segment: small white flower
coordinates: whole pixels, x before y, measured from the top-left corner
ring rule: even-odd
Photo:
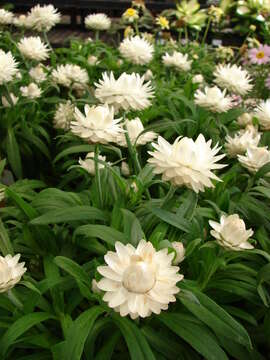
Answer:
[[[124,161],[122,161],[121,166],[121,171],[124,176],[129,176],[130,174],[130,170],[128,164]]]
[[[119,50],[122,56],[133,64],[142,65],[148,64],[152,59],[153,57],[154,49],[153,45],[143,38],[139,36],[133,36],[135,37],[130,37],[126,38],[122,41],[120,45]]]
[[[5,83],[9,82],[14,79],[12,78],[17,75],[18,70],[17,68],[18,64],[15,60],[11,53],[11,52],[6,53],[2,50],[0,48],[0,85],[2,85]]]
[[[270,99],[261,102],[257,107],[254,112],[254,115],[258,118],[260,126],[262,129],[267,131],[270,130]]]
[[[44,67],[40,64],[35,67],[31,68],[29,72],[30,77],[36,81],[37,83],[41,83],[46,80],[47,75],[46,74],[44,70]]]
[[[85,169],[89,174],[94,175],[95,175],[95,162],[94,157],[95,159],[95,153],[93,152],[91,152],[86,155],[85,160],[79,159],[79,163],[81,168]],[[98,158],[98,160],[100,160],[104,162],[106,162],[106,157],[104,156],[99,155]],[[106,166],[98,161],[98,168],[100,169],[102,169]]]
[[[72,64],[67,64],[65,65],[58,65],[56,69],[53,70],[52,75],[52,80],[56,83],[65,87],[71,87],[76,90],[83,90],[88,82],[89,82],[89,79],[88,74],[86,70],[81,68],[80,66]]]
[[[54,115],[54,127],[58,129],[70,130],[70,122],[74,119],[74,106],[69,99],[66,103],[60,103],[58,106]]]
[[[38,98],[40,97],[42,92],[40,88],[34,83],[30,83],[28,86],[20,87],[20,90],[23,97],[28,97],[26,98],[33,99]]]
[[[8,25],[13,23],[14,14],[11,12],[4,9],[0,9],[0,25]]]
[[[32,20],[28,18],[30,17],[23,14],[19,16],[14,18],[13,23],[16,26],[20,28],[23,28],[30,29],[33,25],[31,21]]]
[[[144,74],[144,79],[147,81],[151,80],[152,78],[153,80],[153,76],[154,77],[152,72],[149,68]]]
[[[53,5],[46,5],[40,6],[39,4],[31,8],[29,15],[28,13],[28,23],[31,24],[34,29],[40,32],[45,31],[47,32],[58,23],[60,22],[61,18],[61,16],[54,7]]]
[[[256,147],[259,143],[261,136],[260,132],[259,134],[257,130],[257,129],[251,126],[249,126],[249,127],[236,133],[234,137],[232,137],[228,135],[226,137],[226,142],[225,147],[227,152],[231,157],[235,157],[239,154],[244,154],[250,146],[251,147]]]
[[[40,37],[39,36],[35,37],[31,36],[32,37],[26,37],[22,38],[18,44],[18,48],[20,52],[25,58],[33,60],[41,61],[46,60],[49,56],[49,50],[46,44],[42,42]]]
[[[192,60],[188,60],[188,54],[183,54],[179,52],[174,51],[172,55],[169,55],[167,52],[164,56],[163,54],[162,60],[165,66],[170,67],[174,67],[180,70],[187,71],[189,71],[191,68]]]
[[[270,152],[267,147],[252,147],[248,148],[246,153],[244,157],[243,155],[238,155],[238,159],[242,166],[248,169],[251,173],[255,173],[263,166],[267,163],[270,162]]]
[[[109,29],[111,25],[111,21],[109,17],[105,14],[103,13],[99,13],[97,14],[92,14],[88,15],[85,19],[85,24],[86,28],[92,29],[95,30],[107,30]]]
[[[13,257],[11,255],[7,255],[4,257],[0,256],[0,293],[2,293],[7,291],[15,286],[21,279],[21,278],[26,271],[27,270],[24,266],[25,264],[24,262],[20,263],[19,264],[20,254],[18,254]]]
[[[98,288],[97,284],[97,281],[94,279],[92,279],[92,292],[96,294],[100,294],[101,292],[102,291]]]
[[[196,74],[198,75],[193,76],[192,81],[193,84],[202,84],[204,81],[204,77],[200,74]]]
[[[209,223],[214,230],[209,231],[213,237],[217,239],[218,244],[230,250],[238,251],[255,248],[247,241],[253,234],[253,229],[246,230],[245,222],[241,219],[240,219],[238,214],[234,214],[226,216],[225,215],[221,216],[220,223],[210,220]]]
[[[192,189],[197,193],[200,191],[204,191],[205,187],[214,187],[211,179],[219,181],[221,180],[210,170],[220,169],[227,165],[215,164],[225,156],[225,154],[217,155],[220,149],[217,144],[211,150],[211,140],[206,142],[204,137],[201,133],[195,141],[187,137],[177,138],[172,145],[159,135],[158,140],[158,144],[152,143],[153,146],[156,151],[148,152],[152,157],[147,161],[154,166],[154,174],[162,174],[162,179],[165,181],[170,181],[173,185],[178,186],[184,185]]]
[[[115,109],[116,112],[120,109],[129,110],[143,110],[151,105],[150,99],[153,98],[153,89],[150,82],[144,83],[144,77],[136,73],[128,74],[123,72],[116,81],[112,72],[111,71],[110,75],[103,73],[103,79],[99,80],[99,83],[94,83],[97,88],[95,91],[95,95],[100,102],[112,105]]]
[[[152,312],[156,314],[160,314],[161,310],[167,310],[170,302],[176,301],[175,295],[181,290],[175,285],[183,279],[183,275],[178,273],[180,267],[172,266],[173,253],[169,254],[167,249],[156,251],[151,243],[141,239],[136,249],[131,244],[125,245],[117,241],[115,245],[116,252],[109,251],[104,257],[107,266],[100,266],[96,269],[103,277],[97,284],[98,288],[106,292],[102,299],[112,308],[123,316],[129,315],[133,319],[140,317],[144,318],[150,316]]]
[[[226,95],[226,90],[221,91],[217,86],[211,87],[210,88],[206,86],[203,90],[197,89],[194,95],[196,104],[209,110],[213,112],[222,113],[222,112],[226,112],[230,109],[231,109],[233,105],[231,97],[227,96]]]
[[[99,63],[98,59],[97,57],[92,55],[93,56],[89,56],[87,60],[87,61],[90,66],[98,65]]]
[[[237,118],[238,125],[242,127],[246,127],[248,125],[252,125],[252,121],[253,117],[251,114],[248,113],[244,113]]]
[[[140,137],[139,134],[144,131],[144,127],[140,119],[141,118],[136,117],[135,119],[130,120],[126,120],[125,123],[126,129],[129,136],[130,141],[132,145],[135,145],[135,141],[136,142],[136,146],[143,145],[144,145],[154,140],[157,136],[158,135],[154,132],[150,131],[143,133]],[[127,147],[126,137],[124,133],[121,133],[117,138],[117,142],[119,145]]]
[[[2,99],[2,105],[5,107],[11,107],[11,105],[9,101],[11,100],[13,105],[17,105],[16,104],[18,101],[18,97],[16,97],[13,93],[9,93],[10,100],[8,100],[3,94]]]
[[[176,256],[174,260],[173,259],[173,264],[176,265],[177,265],[183,261],[185,257],[185,250],[184,246],[182,242],[177,242],[175,241],[171,243],[173,247],[176,252]]]
[[[247,94],[252,88],[251,80],[250,76],[247,71],[241,68],[240,66],[228,64],[224,65],[220,64],[217,67],[214,73],[215,79],[215,83],[222,88],[224,88],[231,92],[236,94],[243,95]]]
[[[106,105],[93,106],[85,105],[84,109],[85,115],[81,113],[79,109],[75,108],[74,116],[75,120],[71,122],[71,131],[76,135],[86,140],[91,143],[101,143],[105,144],[110,142],[114,142],[119,134],[119,133],[124,132],[119,123],[123,119],[114,119],[114,109],[106,104]]]

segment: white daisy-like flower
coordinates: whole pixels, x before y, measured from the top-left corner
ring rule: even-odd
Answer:
[[[101,143],[105,144],[107,143],[116,141],[117,137],[120,133],[124,131],[119,123],[123,119],[119,118],[114,120],[114,109],[106,104],[105,105],[93,106],[85,105],[84,109],[85,115],[77,108],[75,108],[74,116],[75,120],[71,122],[71,131],[76,135],[86,140],[91,143]]]
[[[215,83],[222,88],[239,95],[245,95],[254,87],[251,83],[252,80],[248,72],[240,67],[234,64],[233,65],[229,64],[219,64],[216,69],[214,73],[215,79]]]
[[[247,241],[253,234],[253,229],[246,230],[245,222],[241,219],[238,214],[234,214],[226,216],[225,215],[221,216],[220,223],[210,220],[209,223],[214,230],[209,231],[213,237],[217,239],[218,244],[229,250],[239,251],[253,249],[254,247]]]
[[[222,164],[215,164],[225,156],[225,154],[217,155],[220,149],[217,143],[212,150],[211,147],[212,140],[206,141],[203,135],[201,133],[196,140],[186,137],[178,137],[173,144],[168,143],[165,139],[160,136],[158,138],[158,144],[152,143],[153,146],[156,151],[150,151],[149,153],[152,157],[148,159],[148,162],[154,166],[153,170],[155,174],[162,174],[162,179],[165,181],[170,181],[173,185],[178,186],[184,185],[192,189],[197,193],[200,191],[204,191],[205,187],[214,187],[211,179],[219,181],[221,180],[210,170],[220,169],[226,166]]]
[[[103,79],[99,80],[99,83],[94,83],[97,88],[95,91],[95,95],[100,102],[112,105],[115,109],[116,112],[120,109],[129,110],[143,110],[151,105],[150,99],[154,98],[153,89],[150,82],[144,83],[144,77],[136,73],[128,74],[123,72],[116,81],[112,72],[108,75],[107,73],[103,73]]]
[[[244,127],[246,127],[248,125],[252,125],[252,120],[253,118],[252,114],[248,113],[244,113],[242,114],[237,118],[237,122],[239,126]]]
[[[90,66],[94,66],[99,64],[100,60],[99,62],[98,59],[96,56],[92,55],[90,55],[87,60],[87,62]]]
[[[104,292],[103,300],[107,302],[109,307],[120,313],[121,317],[129,315],[133,319],[140,317],[144,318],[150,316],[151,313],[160,314],[161,310],[167,310],[169,303],[177,301],[174,295],[181,290],[175,285],[183,279],[183,275],[179,274],[179,267],[172,265],[173,253],[168,254],[168,249],[163,249],[157,252],[151,243],[141,239],[136,249],[131,244],[125,245],[119,242],[115,243],[116,252],[109,251],[104,257],[107,266],[100,266],[96,269],[103,277],[97,284],[98,288]]]
[[[199,74],[195,75],[194,75],[192,79],[192,83],[195,84],[203,84],[204,80],[204,79],[203,75]]]
[[[79,162],[81,168],[85,169],[89,174],[94,175],[95,175],[95,153],[93,152],[91,152],[87,154],[84,160],[83,161],[80,157],[78,162]],[[104,156],[98,155],[98,160],[105,162],[106,162],[106,157]],[[102,169],[106,166],[105,165],[99,162],[98,163],[98,169]]]
[[[38,85],[34,83],[30,83],[28,86],[20,87],[20,89],[22,96],[27,98],[32,99],[38,98],[40,97],[42,92]]]
[[[166,54],[162,56],[162,60],[165,66],[170,67],[174,67],[178,69],[178,70],[189,71],[191,68],[192,60],[188,60],[188,54],[183,54],[179,52],[175,51],[174,51],[172,55],[167,54],[169,53],[164,53]]]
[[[249,147],[256,147],[259,143],[261,136],[261,135],[257,130],[257,129],[252,126],[249,126],[245,129],[241,130],[236,133],[234,137],[232,137],[228,135],[226,136],[226,140],[225,147],[227,152],[231,157],[235,157],[240,154],[245,154],[245,153]]]
[[[86,70],[81,68],[80,66],[72,64],[68,64],[64,65],[58,65],[56,69],[53,70],[52,74],[52,78],[53,82],[54,82],[65,87],[71,87],[76,90],[83,90],[88,82],[89,82],[89,79],[88,74]]]
[[[66,103],[60,103],[57,107],[56,111],[54,115],[54,119],[53,123],[55,128],[60,129],[69,130],[71,121],[74,120],[74,106],[69,99]]]
[[[270,99],[261,102],[257,107],[254,112],[254,115],[258,118],[261,129],[266,131],[270,130]]]
[[[133,64],[142,65],[148,64],[152,59],[153,58],[154,48],[152,44],[151,44],[145,39],[137,35],[137,36],[132,37],[128,37],[123,40],[120,45],[119,50],[122,56]]]
[[[47,32],[58,23],[60,22],[61,18],[61,16],[54,7],[53,5],[44,5],[42,6],[38,4],[32,8],[31,9],[28,15],[28,23],[31,24],[34,29],[40,32],[44,31]]]
[[[144,131],[144,127],[140,119],[141,118],[136,117],[135,119],[125,121],[126,130],[128,134],[130,141],[132,145],[135,145],[135,141],[136,142],[136,146],[143,145],[144,145],[154,140],[157,136],[158,135],[154,132],[150,131],[144,133],[140,136],[139,137],[140,133]],[[126,137],[124,133],[122,133],[118,136],[117,141],[117,143],[122,146],[127,147]]]
[[[107,30],[109,29],[111,25],[111,21],[109,17],[106,14],[102,13],[98,13],[96,14],[92,14],[88,15],[85,19],[85,24],[86,28],[96,30]]]
[[[0,9],[0,25],[8,25],[13,23],[14,14],[11,12],[4,9]]]
[[[147,81],[151,80],[155,77],[154,76],[151,70],[149,68],[144,74],[144,79]]]
[[[17,68],[18,64],[15,60],[11,53],[11,52],[6,53],[2,50],[0,48],[0,85],[2,85],[5,83],[10,82],[13,78],[17,74],[18,70]]]
[[[47,77],[47,75],[44,70],[44,66],[43,68],[42,64],[38,64],[37,66],[30,69],[29,73],[30,77],[36,81],[37,83],[41,83],[45,81]]]
[[[252,147],[248,148],[245,155],[238,155],[238,159],[242,166],[252,173],[256,173],[261,167],[270,162],[270,152],[267,147]]]
[[[18,44],[18,48],[21,54],[26,58],[33,60],[41,61],[46,60],[49,56],[49,51],[47,44],[46,44],[42,42],[40,37],[39,36],[35,37],[31,36],[32,37],[26,37],[22,38]]]
[[[16,17],[14,18],[13,22],[14,26],[21,28],[25,28],[28,29],[32,28],[33,25],[31,19],[27,16],[23,14]]]
[[[222,113],[222,112],[226,112],[233,107],[233,103],[231,97],[227,96],[226,95],[226,90],[221,91],[217,86],[212,87],[208,87],[206,86],[203,90],[197,89],[194,95],[196,104],[213,112]]]
[[[7,255],[4,257],[0,256],[0,293],[6,292],[7,291],[15,286],[21,279],[21,278],[26,271],[27,270],[24,266],[25,264],[24,262],[20,263],[19,264],[20,254],[14,255],[16,256]]]
[[[172,246],[176,253],[176,257],[174,258],[173,263],[175,265],[177,265],[182,262],[185,258],[185,249],[183,243],[181,242],[174,241],[173,243],[172,241]]]
[[[11,107],[13,105],[14,107],[18,101],[18,97],[16,97],[13,93],[9,93],[9,99],[10,97],[9,101],[3,94],[2,99],[2,105],[7,108],[7,107]],[[11,106],[10,102],[11,100],[12,104]]]

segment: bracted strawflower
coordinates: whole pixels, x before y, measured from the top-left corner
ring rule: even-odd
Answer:
[[[106,14],[102,13],[98,13],[96,14],[92,14],[88,15],[85,19],[85,24],[86,28],[94,30],[101,31],[107,30],[109,29],[111,25],[111,21],[109,17]]]
[[[4,9],[0,9],[0,25],[9,25],[13,23],[14,15],[13,13]]]
[[[188,60],[188,54],[183,54],[179,52],[175,51],[174,51],[172,55],[169,55],[167,52],[164,56],[163,54],[162,60],[165,66],[170,67],[174,67],[179,70],[185,71],[189,71],[191,68],[192,60]]]
[[[38,36],[36,37],[30,36],[32,37],[26,37],[22,38],[18,44],[18,48],[20,52],[25,58],[33,60],[40,61],[46,60],[49,56],[49,51],[50,51],[47,45],[40,40],[42,39]]]
[[[14,255],[16,256],[7,255],[4,257],[0,256],[0,293],[6,292],[7,291],[14,287],[21,279],[21,278],[26,271],[26,268],[24,267],[25,263],[24,262],[20,263],[19,264],[20,254]]]
[[[58,23],[60,22],[61,18],[61,16],[54,7],[53,5],[44,5],[42,6],[38,4],[32,8],[31,9],[28,15],[28,25],[32,24],[32,27],[36,30],[40,32],[47,32]]]
[[[123,14],[122,16],[124,20],[128,21],[129,23],[133,23],[135,21],[139,19],[139,15],[137,10],[132,8],[128,8]]]
[[[156,18],[156,24],[160,26],[162,30],[169,30],[170,26],[169,27],[169,22],[167,18],[163,16],[160,16]]]
[[[267,147],[254,147],[254,146],[248,148],[245,155],[238,155],[238,159],[241,165],[246,168],[249,172],[255,174],[261,167],[270,162],[270,152]],[[269,172],[267,175],[269,176]]]
[[[258,118],[259,124],[262,130],[269,131],[270,129],[270,99],[269,99],[265,101],[261,101],[261,103],[255,108],[254,115],[255,116]]]
[[[79,159],[79,163],[80,167],[87,171],[90,175],[94,175],[95,173],[95,153],[93,152],[91,152],[87,154],[84,160],[83,161],[80,157]],[[98,155],[97,160],[104,162],[106,162],[106,157],[104,156]],[[97,163],[98,169],[102,169],[106,166],[100,162],[99,162]]]
[[[74,120],[74,106],[69,99],[66,103],[61,103],[57,106],[56,111],[54,115],[54,122],[53,120],[54,127],[58,129],[69,130],[71,121]]]
[[[144,65],[147,64],[151,61],[153,57],[154,49],[153,45],[143,38],[139,37],[140,36],[136,36],[134,37],[128,37],[124,39],[121,43],[119,47],[119,50],[122,56],[126,59],[132,63],[140,65]]]
[[[231,157],[235,157],[240,154],[244,154],[250,146],[251,147],[256,147],[259,143],[261,136],[261,134],[251,125],[249,125],[246,129],[242,130],[241,130],[232,137],[228,135],[226,136],[226,140],[225,147],[227,152]]]
[[[213,112],[220,113],[226,112],[232,108],[233,106],[232,98],[228,96],[226,96],[226,90],[221,91],[217,86],[211,87],[210,88],[206,86],[203,90],[197,89],[194,95],[196,104]]]
[[[6,84],[7,83],[13,80],[13,79],[16,75],[18,73],[18,69],[17,68],[18,64],[15,60],[11,53],[11,52],[6,53],[2,50],[0,48],[0,85]]]
[[[52,78],[53,82],[65,87],[70,87],[73,89],[77,90],[81,90],[85,89],[86,86],[89,81],[89,79],[88,74],[86,70],[81,68],[80,66],[72,64],[67,64],[65,65],[58,65],[56,69],[53,70],[52,74]]]
[[[214,187],[214,186],[211,180],[221,181],[211,170],[220,169],[227,165],[221,164],[215,164],[225,156],[225,154],[217,155],[217,154],[221,148],[216,144],[212,149],[211,146],[212,140],[206,141],[204,137],[201,133],[195,141],[187,137],[178,137],[173,144],[168,143],[165,139],[160,136],[158,138],[158,144],[152,143],[155,151],[150,151],[149,153],[152,157],[147,160],[153,167],[154,174],[161,174],[164,181],[169,181],[176,186],[185,186],[192,189],[197,193],[204,190],[209,187]]]
[[[168,254],[168,249],[164,249],[156,251],[151,243],[141,239],[136,248],[130,244],[124,245],[119,242],[115,243],[116,252],[109,251],[104,257],[107,266],[100,266],[96,269],[103,277],[97,284],[98,288],[105,292],[103,299],[112,308],[122,316],[129,315],[132,319],[149,317],[151,313],[158,314],[163,310],[167,310],[169,303],[176,301],[175,295],[181,290],[175,285],[183,279],[183,275],[179,273],[179,267],[171,265],[175,254],[173,253]]]

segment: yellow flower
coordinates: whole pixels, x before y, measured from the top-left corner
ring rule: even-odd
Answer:
[[[138,12],[137,10],[132,8],[128,8],[123,14],[124,15],[122,15],[124,19],[128,20],[129,22],[133,22],[133,21],[138,19],[139,17]]]
[[[211,17],[212,15],[213,21],[214,21],[218,23],[223,15],[224,15],[224,13],[222,9],[218,7],[211,5],[208,11],[208,13]]]
[[[156,23],[163,29],[169,29],[169,22],[165,17],[161,16],[160,16],[156,19]]]
[[[124,31],[124,38],[126,38],[132,36],[133,36],[134,32],[134,31],[131,26],[127,26]]]

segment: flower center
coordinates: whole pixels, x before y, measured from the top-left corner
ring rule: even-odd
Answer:
[[[132,8],[128,8],[126,11],[126,15],[132,17],[136,14],[136,10],[135,10]]]
[[[130,265],[125,271],[123,275],[123,286],[129,291],[134,293],[143,294],[148,292],[154,287],[156,279],[155,278],[155,271],[151,266],[141,260]]]
[[[257,58],[260,59],[264,58],[265,55],[263,51],[259,51],[256,55]]]

